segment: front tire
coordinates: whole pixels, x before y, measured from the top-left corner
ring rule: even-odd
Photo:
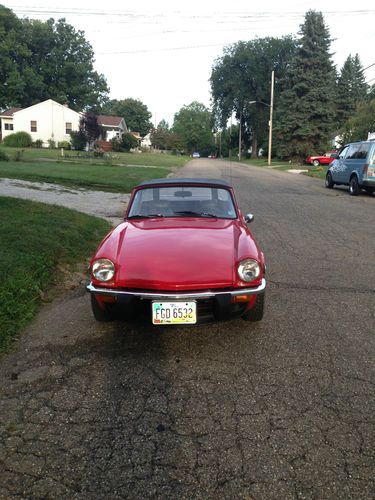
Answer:
[[[255,304],[252,309],[251,309],[245,313],[242,317],[245,321],[255,322],[260,321],[262,320],[264,313],[264,307],[265,295],[266,294],[262,293],[257,295]]]
[[[325,182],[325,186],[330,189],[332,189],[334,187],[334,183],[333,181],[331,172],[328,172],[326,176]]]
[[[104,305],[104,309],[101,308],[94,294],[91,294],[91,306],[93,314],[95,318],[98,322],[109,322],[115,320],[111,311],[109,311],[108,307],[105,303]]]
[[[315,158],[312,163],[314,167],[318,167],[320,165],[320,161],[316,159]]]
[[[349,187],[349,191],[352,196],[357,196],[360,194],[360,190],[357,177],[354,175],[350,180]]]

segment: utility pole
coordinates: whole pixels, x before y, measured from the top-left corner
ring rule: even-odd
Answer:
[[[242,115],[242,110],[240,110],[239,130],[239,135],[238,158],[240,162],[241,160],[241,151],[242,133],[241,127]]]
[[[272,125],[273,115],[274,95],[274,71],[272,71],[271,80],[271,94],[270,107],[269,128],[269,134],[268,155],[268,166],[271,166],[272,146]]]

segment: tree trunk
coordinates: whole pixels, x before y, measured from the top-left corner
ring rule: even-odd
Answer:
[[[252,145],[251,158],[257,158],[258,156],[258,145],[257,138],[255,134],[256,133],[253,133],[252,140]]]

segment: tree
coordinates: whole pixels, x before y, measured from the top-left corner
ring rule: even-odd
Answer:
[[[216,126],[225,128],[229,117],[234,113],[236,117],[241,123],[243,142],[246,148],[250,145],[251,138],[253,156],[257,155],[258,147],[264,143],[268,135],[268,122],[269,108],[264,103],[270,103],[271,79],[271,73],[275,70],[275,91],[276,99],[281,90],[280,84],[285,73],[291,58],[295,51],[295,42],[292,37],[276,38],[269,37],[245,42],[241,41],[224,49],[224,55],[215,61],[210,79],[213,102],[213,110]]]
[[[114,99],[107,102],[102,108],[102,113],[112,116],[119,116],[123,117],[129,130],[135,132],[139,132],[143,138],[152,128],[152,124],[150,121],[152,114],[148,109],[146,105],[139,100],[131,98],[120,100]]]
[[[92,113],[86,113],[81,116],[79,126],[79,131],[82,137],[85,137],[86,141],[90,147],[100,135],[101,131],[99,124],[98,126],[97,117]]]
[[[103,103],[108,93],[108,88],[104,76],[97,73],[93,68],[94,56],[92,47],[86,40],[82,31],[77,31],[63,19],[56,21],[50,19],[45,22],[27,19],[18,19],[11,10],[0,5],[0,32],[2,36],[0,47],[0,86],[2,90],[0,97],[0,107],[6,107],[15,106],[26,107],[50,98],[61,103],[67,103],[70,108],[77,110],[88,109],[95,109]]]
[[[187,152],[200,151],[201,155],[210,154],[214,145],[214,138],[212,130],[212,114],[203,104],[195,101],[190,104],[190,105],[182,107],[174,116],[174,121],[172,129],[173,133],[177,134],[181,139],[183,146]]]
[[[297,52],[291,63],[285,79],[285,88],[281,94],[279,104],[275,113],[274,126],[274,147],[279,157],[303,157],[310,152],[319,152],[326,149],[335,125],[334,121],[336,112],[335,103],[336,99],[335,90],[336,75],[329,51],[331,40],[328,28],[325,26],[322,13],[313,11],[306,12],[304,23],[301,27]]]
[[[368,132],[375,132],[375,98],[369,101],[363,101],[358,104],[356,111],[348,120],[345,125],[342,135],[342,144],[363,140],[366,140],[368,136]]]
[[[136,148],[138,146],[138,142],[136,138],[130,133],[124,133],[121,137],[120,141],[118,138],[113,138],[111,142],[113,150],[116,151],[129,152],[132,148]]]
[[[368,85],[365,80],[363,69],[358,54],[354,56],[349,55],[342,68],[338,79],[337,94],[337,122],[340,128],[344,126],[347,120],[355,113],[357,104],[367,99]]]
[[[170,135],[169,127],[168,123],[163,119],[158,125],[156,129],[152,129],[151,134],[150,140],[153,147],[158,149],[163,150],[167,149],[168,140]]]

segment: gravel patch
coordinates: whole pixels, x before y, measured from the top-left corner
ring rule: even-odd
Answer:
[[[115,225],[121,222],[130,196],[129,194],[94,191],[83,189],[75,189],[49,183],[39,182],[31,182],[23,180],[11,179],[4,178],[0,180],[0,195],[19,198],[67,207],[84,213],[102,218],[110,222]]]

